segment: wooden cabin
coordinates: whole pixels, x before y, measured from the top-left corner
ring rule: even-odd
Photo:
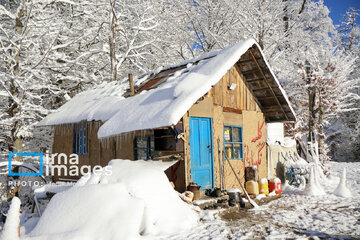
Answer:
[[[180,160],[166,171],[169,180],[174,182],[177,191],[184,191],[191,181],[200,185],[202,190],[218,187],[225,189],[240,188],[235,176],[225,158],[229,159],[240,179],[244,180],[244,169],[248,166],[257,166],[260,178],[267,177],[266,129],[264,124],[272,122],[288,122],[295,121],[295,115],[283,90],[265,59],[257,43],[253,40],[246,40],[222,50],[216,51],[188,61],[159,69],[136,79],[133,93],[127,87],[128,83],[113,82],[104,84],[77,95],[57,111],[43,120],[40,124],[54,126],[54,139],[52,151],[55,153],[78,154],[80,159],[79,165],[105,166],[111,159]],[[54,176],[55,180],[64,180],[69,179],[60,175]]]

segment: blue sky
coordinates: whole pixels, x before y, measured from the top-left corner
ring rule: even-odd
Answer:
[[[356,9],[360,9],[360,0],[324,0],[325,5],[330,9],[330,16],[333,20],[334,24],[339,24],[341,21],[343,13],[344,15],[350,6]],[[357,23],[360,24],[360,19],[359,20],[358,18]]]

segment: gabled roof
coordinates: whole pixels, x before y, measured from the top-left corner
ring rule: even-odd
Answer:
[[[238,64],[240,70],[244,76],[247,84],[254,95],[268,122],[285,121],[295,121],[295,115],[284,91],[264,58],[262,51],[254,40],[245,40],[239,43],[220,50],[208,53],[194,59],[183,62],[179,64],[166,67],[150,73],[138,79],[137,95],[125,98],[130,95],[125,92],[125,86],[114,82],[102,85],[78,95],[60,108],[58,112],[50,115],[41,122],[42,125],[52,125],[76,122],[83,120],[96,120],[107,121],[99,128],[98,137],[102,138],[136,130],[151,129],[176,124],[198,99],[207,93],[225,74],[233,65]]]

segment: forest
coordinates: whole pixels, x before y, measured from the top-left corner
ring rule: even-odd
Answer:
[[[285,90],[297,114],[297,123],[288,127],[289,131],[307,137],[309,141],[318,141],[321,160],[350,161],[359,161],[360,147],[360,28],[356,21],[360,14],[360,10],[351,8],[346,12],[340,25],[334,25],[329,15],[329,10],[323,1],[305,0],[156,0],[20,0],[8,1],[0,0],[0,159],[13,151],[44,152],[51,149],[52,129],[47,127],[38,127],[37,123],[48,114],[54,111],[75,95],[102,82],[118,81],[126,83],[128,73],[138,76],[163,66],[176,63],[238,42],[243,39],[253,38],[257,41]]]

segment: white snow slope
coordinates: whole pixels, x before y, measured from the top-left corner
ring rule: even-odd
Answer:
[[[153,238],[157,235],[174,233],[198,225],[199,215],[192,208],[181,200],[170,184],[164,172],[172,163],[166,163],[147,161],[113,160],[108,164],[113,168],[111,176],[107,171],[98,172],[102,174],[87,175],[82,178],[70,189],[59,193],[53,197],[33,230],[26,229],[22,231],[26,233],[21,239],[46,239],[89,240],[134,239]]]
[[[142,166],[143,170],[140,175],[137,167],[128,169],[128,166],[121,166],[116,162],[112,162],[116,169],[116,176],[126,176],[126,178],[100,177],[83,178],[72,190],[56,195],[33,230],[23,229],[30,225],[25,223],[22,227],[22,239],[120,239],[149,239],[190,239],[194,240],[201,239],[306,239],[360,239],[360,163],[344,163],[330,162],[331,170],[330,178],[320,183],[325,192],[324,196],[315,196],[303,195],[304,187],[298,189],[290,187],[285,188],[282,197],[256,209],[240,211],[234,221],[226,221],[217,216],[212,215],[218,211],[202,211],[200,215],[203,219],[201,224],[196,223],[198,216],[191,211],[183,202],[179,202],[178,197],[171,188],[163,175],[153,168],[149,169]],[[346,184],[352,193],[352,197],[339,197],[333,193],[338,186],[344,166],[347,168],[347,179]],[[163,176],[162,180],[154,176]],[[141,165],[145,161],[137,161]],[[159,182],[155,187],[154,182]],[[129,161],[123,161],[125,165]]]

